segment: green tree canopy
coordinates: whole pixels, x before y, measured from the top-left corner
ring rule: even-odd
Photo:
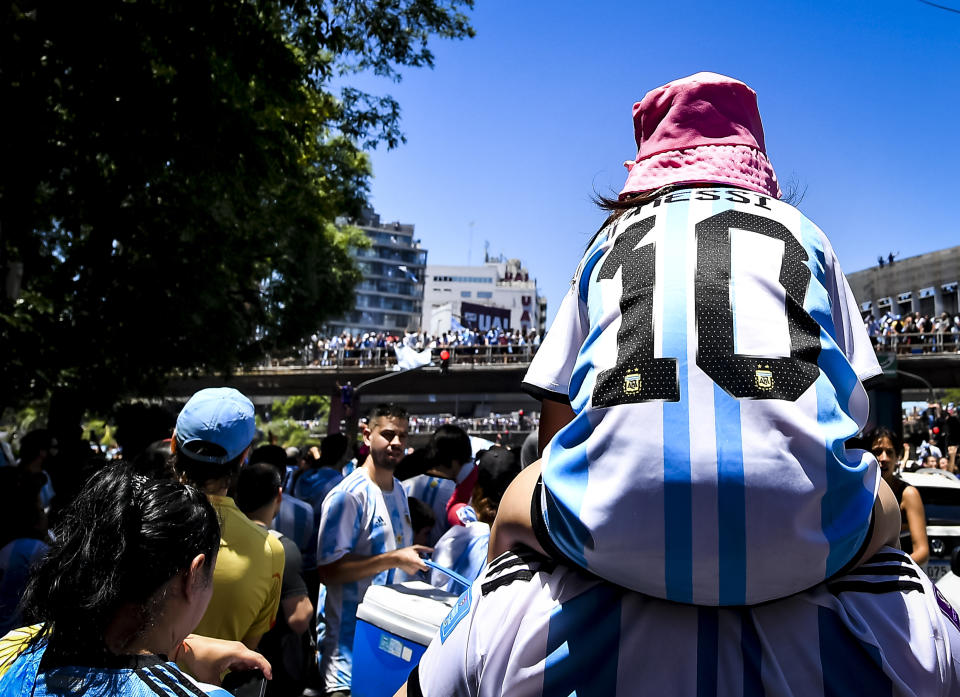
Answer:
[[[15,298],[0,285],[0,407],[62,389],[81,394],[87,407],[106,407],[122,394],[157,390],[170,370],[228,370],[275,349],[294,345],[325,319],[349,308],[358,276],[347,247],[363,239],[357,230],[334,224],[339,216],[356,217],[364,202],[371,168],[363,149],[400,144],[399,107],[391,97],[367,94],[349,86],[349,74],[365,70],[397,80],[402,66],[431,66],[430,37],[461,38],[474,34],[464,13],[473,0],[111,0],[65,3],[14,1],[0,14],[0,94],[5,131],[0,150],[0,278],[15,282],[22,267],[22,287]]]

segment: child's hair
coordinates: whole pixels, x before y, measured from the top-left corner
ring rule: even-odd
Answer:
[[[318,467],[334,467],[343,457],[347,450],[349,442],[346,436],[340,432],[326,435],[321,442],[320,449],[320,458],[311,466]]]
[[[432,509],[425,502],[413,497],[408,497],[408,503],[411,519],[411,524],[414,534],[426,528],[432,528],[436,522],[436,518]]]
[[[189,484],[202,488],[209,482],[227,478],[235,479],[243,463],[244,453],[225,463],[214,463],[197,460],[186,455],[178,448],[174,456],[173,467],[176,474]],[[191,445],[196,454],[216,457],[226,453],[225,449],[214,443],[204,443]]]
[[[236,505],[245,514],[251,513],[266,505],[275,499],[282,484],[280,473],[275,465],[265,462],[257,462],[242,468],[238,477],[236,489]]]
[[[462,465],[470,460],[472,456],[472,450],[468,434],[460,427],[450,424],[442,424],[432,435],[426,451],[426,459],[430,467],[436,466],[449,467],[454,460]]]
[[[521,470],[520,464],[515,451],[495,446],[477,455],[478,473],[477,485],[482,490],[483,496],[498,506],[507,488]]]
[[[651,202],[663,195],[682,188],[705,187],[712,186],[707,184],[671,184],[649,191],[637,194],[628,195],[623,199],[607,197],[599,194],[594,194],[593,201],[601,210],[608,211],[608,215],[600,227],[591,237],[585,248],[585,251],[589,249],[600,234],[607,230],[610,225],[625,214]]]
[[[268,445],[260,445],[251,452],[248,460],[249,464],[264,463],[271,465],[281,471],[285,471],[287,463],[287,457],[285,449],[277,445]]]
[[[427,449],[425,447],[414,450],[412,453],[405,455],[397,466],[394,475],[398,480],[403,481],[425,473],[430,468],[430,464],[427,458]]]
[[[32,647],[43,641],[47,642],[44,664],[69,665],[71,657],[81,656],[95,660],[109,654],[103,637],[117,611],[129,605],[137,615],[138,632],[125,639],[127,644],[157,620],[156,613],[162,598],[157,592],[172,578],[189,568],[196,555],[206,554],[206,572],[210,583],[220,540],[220,528],[215,511],[205,496],[194,487],[171,481],[151,480],[133,473],[125,464],[107,467],[88,483],[65,513],[49,552],[32,574],[22,602],[23,614],[28,623],[42,623],[44,628],[29,642]]]

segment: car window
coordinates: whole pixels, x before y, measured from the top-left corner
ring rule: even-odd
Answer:
[[[955,524],[960,525],[960,489],[925,487],[917,487],[923,502],[928,524]]]

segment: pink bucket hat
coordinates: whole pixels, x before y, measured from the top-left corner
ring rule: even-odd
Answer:
[[[630,195],[654,190],[666,185],[692,183],[731,184],[776,198],[781,194],[775,173],[766,155],[763,129],[757,106],[756,93],[742,82],[716,73],[702,72],[677,80],[651,91],[632,108],[638,153],[636,160],[623,163],[629,171],[625,185],[619,196],[622,201]]]

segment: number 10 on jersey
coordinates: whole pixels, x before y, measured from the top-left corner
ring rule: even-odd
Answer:
[[[806,251],[782,223],[760,215],[733,210],[712,215],[695,225],[697,267],[694,279],[696,343],[696,364],[720,387],[737,399],[780,399],[794,401],[810,387],[819,375],[820,326],[802,307],[811,275]],[[616,240],[597,271],[596,281],[611,279],[622,269],[621,324],[617,334],[617,365],[599,373],[593,393],[594,408],[652,401],[678,401],[682,398],[676,357],[655,357],[654,291],[656,284],[656,243],[639,244],[655,223],[654,215],[630,225]],[[731,286],[731,233],[735,228],[781,240],[785,246],[778,280],[785,292],[786,317],[790,343],[790,356],[762,356],[734,353],[734,316]],[[685,300],[664,297],[664,313],[671,313],[671,303]]]

